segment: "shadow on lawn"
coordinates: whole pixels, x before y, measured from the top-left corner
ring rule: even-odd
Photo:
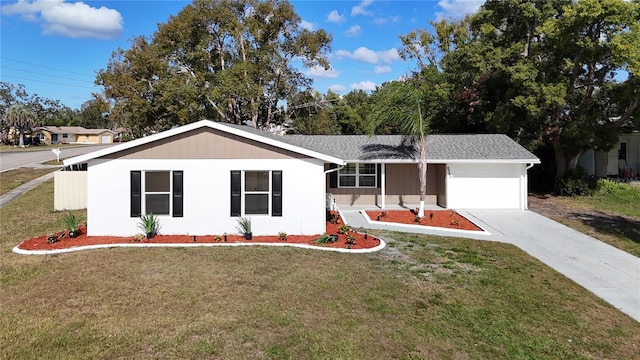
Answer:
[[[602,213],[592,213],[588,214],[572,213],[571,217],[580,221],[585,225],[589,226],[602,233],[617,236],[623,236],[631,240],[635,243],[640,244],[640,220],[636,220],[620,216],[614,216]]]

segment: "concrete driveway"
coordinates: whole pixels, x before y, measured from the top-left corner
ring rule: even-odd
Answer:
[[[471,237],[476,239],[497,241],[513,244],[595,294],[623,312],[640,322],[640,259],[627,253],[531,211],[509,210],[460,210],[459,213],[488,231],[492,235],[478,236],[471,236],[448,234],[448,236]],[[365,222],[359,212],[346,210],[342,212],[351,226],[357,227],[382,228]],[[422,227],[418,232],[446,235],[436,230],[430,231]],[[394,228],[385,225],[384,229],[412,232],[406,228]]]

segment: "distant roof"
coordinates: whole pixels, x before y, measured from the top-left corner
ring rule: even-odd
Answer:
[[[390,163],[405,162],[418,162],[418,156],[413,137],[401,135],[277,135],[247,126],[202,120],[198,122],[189,124],[84,155],[65,160],[65,165],[71,165],[169,137],[203,127],[208,127],[320,159],[327,162],[337,163],[362,162]],[[432,163],[474,163],[541,163],[537,157],[506,135],[500,134],[455,134],[449,135],[433,134],[426,137],[427,162]]]
[[[44,130],[49,132],[53,134],[80,134],[85,135],[94,134],[98,134],[106,132],[110,132],[113,133],[113,131],[106,129],[87,129],[83,127],[77,126],[40,126],[42,127],[37,127],[33,130]]]

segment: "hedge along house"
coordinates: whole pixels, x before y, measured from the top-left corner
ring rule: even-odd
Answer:
[[[331,197],[337,206],[360,205],[383,208],[392,204],[413,208],[419,197],[416,151],[406,136],[333,136],[275,135],[245,126],[231,125],[204,120],[64,161],[65,166],[87,164],[87,211],[89,235],[129,236],[136,233],[140,215],[151,213],[158,215],[162,233],[197,235],[236,233],[237,219],[241,216],[251,216],[254,235],[272,235],[282,231],[291,234],[319,234],[325,231],[326,198]],[[519,145],[504,135],[433,135],[428,138],[428,199],[431,203],[450,208],[497,208],[526,209],[527,168],[540,161]]]

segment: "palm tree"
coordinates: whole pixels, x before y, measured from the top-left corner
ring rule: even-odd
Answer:
[[[430,132],[429,122],[438,115],[448,101],[449,87],[443,83],[441,75],[435,66],[426,66],[422,71],[411,78],[403,81],[396,81],[385,84],[373,95],[373,108],[370,116],[369,131],[373,135],[382,125],[391,127],[408,136],[413,144],[418,146],[418,172],[420,187],[420,200],[418,212],[418,217],[424,217],[424,203],[426,196],[427,174],[426,143],[426,135]]]
[[[5,117],[7,124],[13,128],[16,133],[17,131],[19,138],[19,146],[24,148],[24,131],[30,129],[36,121],[36,115],[32,110],[21,104],[12,105],[6,112]]]

